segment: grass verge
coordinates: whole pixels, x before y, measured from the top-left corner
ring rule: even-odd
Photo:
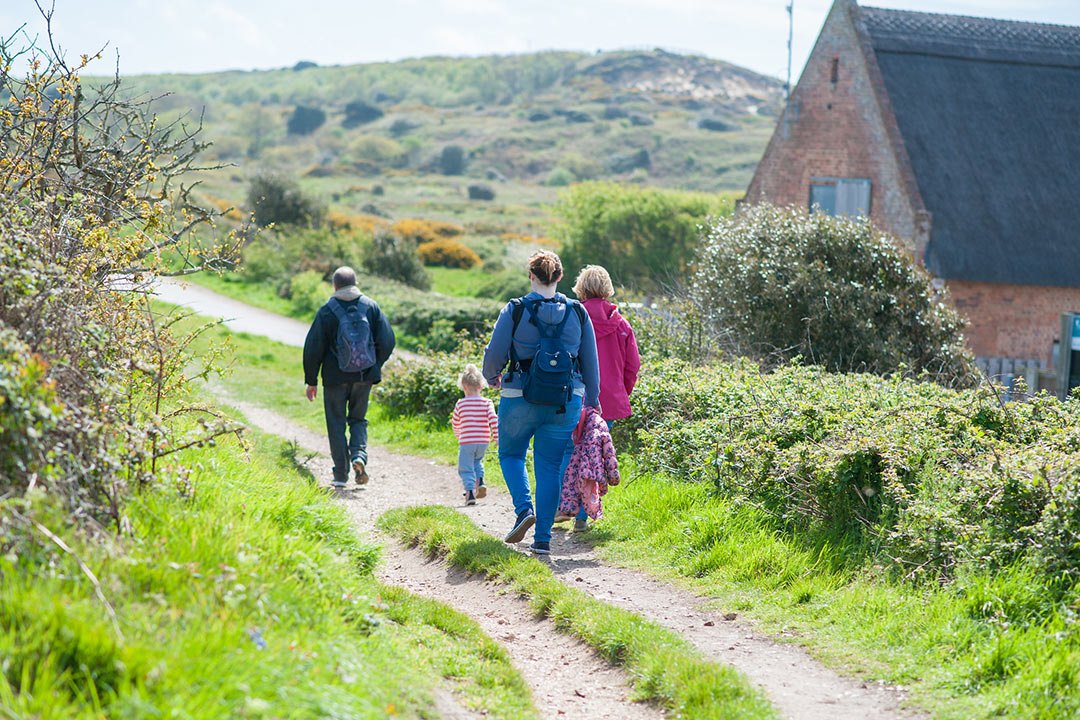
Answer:
[[[656,701],[677,717],[754,719],[777,717],[770,704],[735,671],[709,662],[675,634],[632,613],[605,604],[557,579],[543,563],[517,552],[482,531],[466,517],[447,507],[415,507],[390,511],[380,519],[380,527],[410,543],[443,556],[470,572],[483,574],[509,586],[527,597],[535,610],[552,620],[557,627],[578,637],[610,662],[622,666],[630,675],[637,699]]]
[[[371,573],[379,549],[357,538],[342,510],[323,492],[274,459],[282,456],[281,442],[255,433],[251,453],[230,444],[178,454],[154,487],[135,496],[128,509],[131,531],[118,539],[85,537],[73,529],[57,505],[41,494],[0,504],[0,573],[0,716],[47,718],[149,717],[436,718],[431,689],[436,684],[449,684],[463,703],[501,718],[535,717],[528,689],[502,650],[468,618],[444,606],[377,583]],[[115,624],[75,556],[98,578],[102,595],[115,610]],[[73,550],[69,554],[34,526],[35,522],[55,532]]]
[[[851,566],[846,548],[824,545],[775,530],[768,517],[753,508],[718,496],[709,484],[680,481],[645,473],[605,496],[605,515],[589,538],[606,559],[686,584],[696,592],[752,616],[763,630],[810,647],[831,665],[908,687],[915,702],[933,711],[935,718],[1068,718],[1080,713],[1080,628],[1076,619],[1077,599],[1059,610],[1046,608],[1052,601],[1041,596],[1039,580],[1027,569],[1008,567],[992,572],[966,573],[947,586],[898,582],[876,565]],[[631,463],[623,457],[624,470],[632,477]]]

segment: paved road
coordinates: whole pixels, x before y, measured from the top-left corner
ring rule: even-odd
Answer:
[[[154,294],[158,300],[187,308],[197,314],[213,318],[223,318],[225,326],[233,331],[262,335],[279,342],[296,347],[302,347],[308,330],[308,324],[257,308],[219,294],[195,284],[172,278],[161,278]]]

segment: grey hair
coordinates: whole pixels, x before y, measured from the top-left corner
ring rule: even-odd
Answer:
[[[332,281],[335,289],[341,289],[347,287],[356,285],[356,273],[351,267],[345,266],[341,266],[334,271]]]

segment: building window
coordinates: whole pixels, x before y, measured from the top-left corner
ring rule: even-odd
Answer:
[[[834,89],[838,82],[838,75],[839,57],[834,57],[831,62],[830,77],[830,82]]]
[[[871,183],[870,179],[850,178],[812,177],[810,182],[809,203],[811,210],[817,210],[835,216],[866,216],[870,215]]]

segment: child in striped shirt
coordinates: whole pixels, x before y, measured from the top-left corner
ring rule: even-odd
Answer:
[[[466,505],[475,505],[475,499],[487,496],[484,481],[483,458],[492,439],[497,443],[497,416],[492,401],[482,396],[481,392],[485,382],[482,373],[475,365],[469,364],[460,375],[458,383],[466,396],[457,401],[453,412],[451,424],[459,445],[458,471],[463,483]]]

